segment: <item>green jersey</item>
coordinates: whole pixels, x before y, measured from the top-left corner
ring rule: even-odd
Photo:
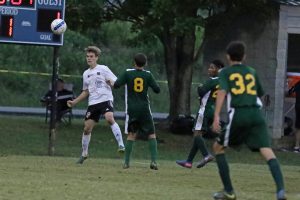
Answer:
[[[219,74],[219,79],[220,89],[227,91],[227,99],[230,106],[234,108],[241,107],[258,107],[263,106],[259,98],[264,94],[261,84],[258,78],[255,70],[251,67],[240,64],[234,65],[221,70]]]
[[[127,69],[124,73],[119,76],[114,84],[115,89],[116,88],[120,88],[119,87],[126,84],[127,86],[127,97],[128,113],[146,111],[144,110],[149,110],[148,88],[151,87],[155,93],[159,93],[160,89],[150,71],[143,70],[137,69]]]
[[[217,94],[217,90],[219,86],[219,81],[218,77],[212,77],[208,79],[202,86],[198,87],[198,94],[201,99],[201,105],[214,105],[216,98]]]
[[[215,105],[215,101],[219,82],[218,81],[218,77],[210,77],[202,86],[198,87],[198,94],[200,98],[200,107],[198,112],[196,115],[196,120],[194,126],[194,130],[199,131],[203,131],[208,132],[210,129],[213,120]]]

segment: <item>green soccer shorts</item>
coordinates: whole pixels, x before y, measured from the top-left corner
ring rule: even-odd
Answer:
[[[142,137],[143,138],[155,133],[155,128],[152,115],[150,111],[147,112],[131,113],[129,111],[128,116],[128,132],[135,133]]]
[[[260,108],[256,107],[242,107],[240,108],[234,108],[230,109],[229,114],[229,122],[225,130],[220,135],[217,141],[219,144],[225,147],[229,146],[233,147],[238,146],[242,144],[246,144],[251,150],[257,150],[264,147],[270,147],[270,138],[268,132],[266,123],[264,117]]]

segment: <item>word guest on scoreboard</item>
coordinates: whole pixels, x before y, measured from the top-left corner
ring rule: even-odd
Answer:
[[[54,19],[64,19],[65,11],[65,0],[0,0],[0,42],[9,43],[29,44],[38,45],[46,45],[59,46],[63,45],[63,35],[57,35],[53,34],[50,27],[51,23]]]

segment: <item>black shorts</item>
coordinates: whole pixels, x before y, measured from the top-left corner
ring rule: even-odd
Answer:
[[[113,105],[112,101],[105,101],[100,103],[88,106],[87,112],[86,112],[85,116],[85,120],[91,119],[98,123],[99,120],[101,115],[103,115],[107,112],[113,112]]]

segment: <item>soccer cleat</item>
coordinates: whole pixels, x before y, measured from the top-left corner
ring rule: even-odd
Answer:
[[[192,162],[189,162],[185,160],[176,160],[176,163],[181,166],[187,168],[192,168]]]
[[[277,200],[287,200],[286,195],[285,197],[285,192],[282,188],[282,190],[278,191],[276,195],[277,195]]]
[[[87,156],[81,156],[77,162],[75,163],[79,164],[83,164],[83,162],[89,157]]]
[[[197,167],[198,168],[202,168],[203,167],[208,163],[214,160],[214,156],[210,155],[207,156],[200,161],[198,162]]]
[[[128,169],[130,167],[129,164],[125,163],[123,165],[123,169]]]
[[[296,153],[300,153],[300,147],[294,147],[293,151]]]
[[[158,167],[156,162],[151,162],[150,167],[150,169],[154,170],[158,170]]]
[[[124,153],[125,151],[125,147],[121,145],[120,145],[118,149],[119,154],[120,153]]]
[[[235,192],[229,193],[225,191],[219,191],[221,192],[216,192],[213,196],[214,200],[236,200],[236,195],[233,193]]]

